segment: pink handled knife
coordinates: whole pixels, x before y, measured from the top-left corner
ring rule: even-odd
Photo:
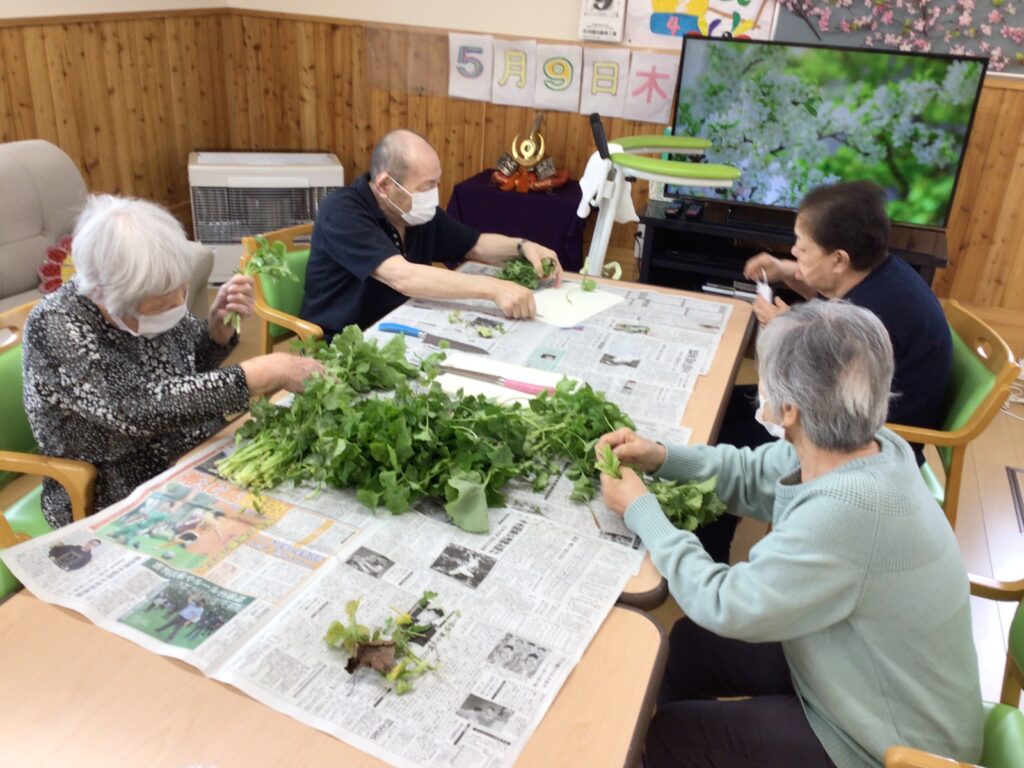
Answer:
[[[495,374],[486,373],[447,365],[441,365],[440,369],[445,372],[494,384],[509,389],[532,395],[537,395],[543,392],[555,392],[555,386],[542,385],[511,379]]]

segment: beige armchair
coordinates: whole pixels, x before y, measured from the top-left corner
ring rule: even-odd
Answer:
[[[47,248],[71,231],[88,194],[84,181],[75,163],[60,148],[45,140],[28,140],[0,144],[0,177],[5,181],[0,187],[0,312],[40,299],[38,270]],[[192,244],[195,261],[189,297],[189,309],[202,320],[208,312],[208,296],[207,285],[213,264],[213,254],[206,246]]]

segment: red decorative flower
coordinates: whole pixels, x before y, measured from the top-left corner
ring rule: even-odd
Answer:
[[[48,294],[60,288],[64,282],[64,265],[70,255],[72,239],[70,235],[65,235],[59,239],[56,245],[47,248],[44,260],[37,271],[41,281],[39,288],[41,293]]]

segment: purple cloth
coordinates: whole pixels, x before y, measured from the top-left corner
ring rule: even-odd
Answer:
[[[514,191],[503,192],[490,182],[492,170],[487,170],[455,185],[447,209],[448,215],[482,233],[494,233],[523,238],[547,246],[556,252],[564,270],[577,271],[582,267],[582,237],[585,221],[575,214],[582,197],[579,183],[570,180],[566,185],[552,193],[542,192],[519,193]]]

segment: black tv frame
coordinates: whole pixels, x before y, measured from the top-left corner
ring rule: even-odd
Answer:
[[[672,108],[672,134],[676,135],[678,107],[688,39],[735,44],[783,46],[793,48],[840,50],[884,54],[890,56],[911,56],[963,61],[976,61],[982,63],[982,71],[963,142],[944,223],[940,225],[925,225],[908,222],[892,221],[893,231],[907,229],[931,232],[944,235],[948,226],[984,83],[989,58],[980,56],[902,51],[885,48],[866,48],[816,43],[712,37],[689,35],[683,38]],[[792,231],[797,209],[743,201],[732,201],[714,197],[670,192],[670,186],[666,186],[666,196],[683,201],[693,201],[702,205],[705,219],[725,224],[735,223],[746,228],[762,229],[767,232]],[[940,266],[945,266],[946,255],[943,241],[941,255],[934,253],[944,262]]]

